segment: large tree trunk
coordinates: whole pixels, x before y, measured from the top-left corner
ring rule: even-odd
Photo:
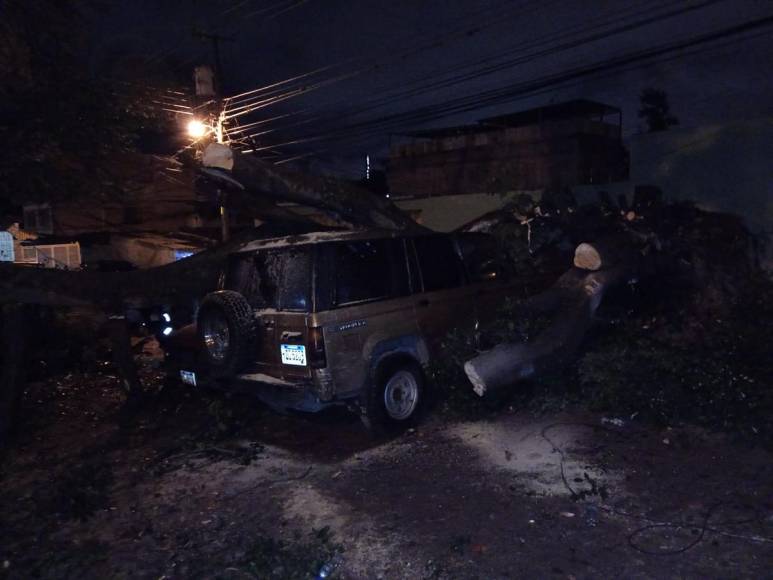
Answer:
[[[578,247],[579,263],[584,264],[586,255],[590,254],[593,258],[588,265],[589,269],[573,268],[568,271],[549,289],[523,303],[515,317],[532,317],[552,312],[552,322],[532,342],[516,344],[500,344],[465,363],[464,369],[476,393],[481,396],[500,388],[512,385],[519,381],[561,368],[569,361],[593,323],[594,315],[608,289],[624,281],[632,271],[633,263],[610,264],[608,269],[600,270],[602,257],[612,254],[590,244],[581,244],[582,248]]]
[[[142,306],[177,302],[200,297],[215,287],[220,270],[228,253],[237,249],[253,238],[243,234],[228,243],[195,255],[187,259],[151,269],[126,272],[111,272],[69,271],[23,267],[10,264],[0,264],[0,303],[12,302],[41,304],[55,306],[96,306],[109,313],[122,313],[127,305]]]
[[[253,156],[236,153],[233,159],[232,177],[249,192],[276,201],[287,201],[309,206],[331,212],[347,222],[356,226],[395,230],[424,230],[415,221],[388,200],[354,184],[341,179],[292,172],[265,162]]]
[[[0,302],[35,303],[53,305],[95,305],[110,313],[122,313],[127,304],[140,306],[183,301],[199,298],[214,288],[226,256],[254,238],[254,232],[235,237],[227,243],[184,260],[156,268],[141,271],[112,273],[74,272],[22,268],[0,263]],[[233,192],[242,204],[268,216],[284,220],[309,221],[275,205],[276,201],[288,201],[315,207],[339,216],[345,221],[356,226],[415,231],[424,229],[386,199],[342,180],[294,173],[280,169],[250,156],[236,154],[232,176],[245,190]]]

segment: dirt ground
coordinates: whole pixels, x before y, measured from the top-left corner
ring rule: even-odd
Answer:
[[[454,421],[435,415],[399,437],[375,442],[366,436],[357,420],[341,412],[311,417],[281,416],[264,409],[249,396],[226,397],[166,386],[136,414],[123,413],[117,380],[107,365],[102,371],[67,375],[31,385],[25,401],[25,423],[18,441],[4,453],[0,483],[0,578],[302,578],[326,561],[337,578],[608,578],[773,577],[773,458],[769,452],[740,445],[726,437],[688,428],[659,430],[630,420],[619,426],[599,416],[535,416],[508,409],[476,422]],[[160,381],[146,369],[145,381]]]

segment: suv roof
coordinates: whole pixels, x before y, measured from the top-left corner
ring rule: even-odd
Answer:
[[[251,241],[234,253],[241,253],[262,250],[301,246],[327,242],[395,238],[402,238],[426,235],[437,235],[437,232],[408,232],[388,230],[369,229],[371,230],[355,230],[314,232],[306,234],[285,236]]]

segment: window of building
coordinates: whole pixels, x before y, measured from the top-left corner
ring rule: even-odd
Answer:
[[[25,206],[23,210],[24,224],[24,229],[35,232],[42,233],[53,234],[53,228],[52,212],[50,204],[42,204],[38,205],[31,205]]]

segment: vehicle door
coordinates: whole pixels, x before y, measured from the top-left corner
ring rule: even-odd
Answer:
[[[410,289],[404,241],[400,239],[376,239],[339,242],[325,244],[329,281],[328,303],[325,311],[317,313],[316,317],[323,328],[328,367],[334,378],[337,392],[341,394],[358,390],[368,380],[373,349],[384,342],[418,334]]]
[[[309,321],[312,309],[312,267],[316,248],[310,244],[281,250],[279,269],[281,270],[277,304],[275,312],[265,312],[259,316],[267,336],[273,335],[272,353],[267,353],[265,347],[261,351],[272,359],[273,365],[269,367],[269,374],[286,380],[301,379],[310,379],[312,375],[308,357]]]
[[[247,370],[285,379],[308,378],[311,373],[304,355],[308,331],[307,321],[311,308],[311,274],[313,251],[312,246],[300,246],[235,255],[230,267],[225,287],[240,292],[256,313],[256,350],[253,368]]]
[[[414,237],[411,242],[414,252],[416,268],[418,272],[418,291],[413,295],[418,325],[431,351],[437,352],[440,343],[451,328],[458,327],[471,332],[474,324],[474,303],[470,290],[465,283],[463,264],[453,238],[448,234]]]
[[[511,272],[507,269],[506,264],[502,257],[499,244],[494,237],[486,234],[470,233],[456,235],[458,248],[465,267],[465,274],[473,301],[476,322],[484,323],[493,320],[504,305],[507,298],[518,295],[513,283]]]

